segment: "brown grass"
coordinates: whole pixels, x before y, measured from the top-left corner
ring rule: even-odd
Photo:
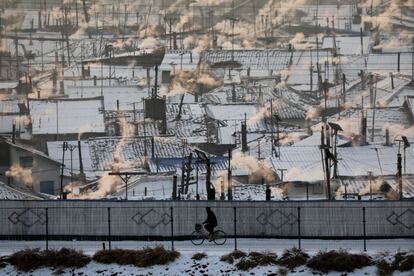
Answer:
[[[140,267],[147,267],[155,265],[163,265],[174,261],[180,256],[179,252],[172,250],[168,250],[161,246],[157,246],[155,247],[146,247],[142,249],[136,250],[115,249],[111,250],[101,250],[95,253],[93,257],[94,261],[101,263],[109,264],[114,263],[122,265],[134,265]]]
[[[36,269],[42,267],[63,268],[78,267],[76,268],[82,267],[88,264],[91,260],[91,258],[83,254],[82,251],[72,250],[74,249],[61,248],[63,249],[57,250],[42,251],[39,249],[28,249],[16,252],[7,258],[7,262],[13,265],[17,269],[23,271],[28,271]]]
[[[239,259],[248,255],[244,252],[239,250],[235,250],[230,253],[222,256],[221,255],[220,261],[226,262],[230,264],[233,264],[236,259]]]
[[[352,254],[345,251],[338,251],[333,250],[329,251],[322,251],[313,257],[308,261],[307,266],[315,270],[320,271],[326,273],[330,271],[351,272],[355,270],[372,264],[372,260],[367,255],[361,254]]]
[[[286,249],[280,258],[279,257],[278,263],[282,266],[286,267],[290,269],[293,269],[299,266],[304,265],[306,264],[308,259],[309,259],[309,255],[301,250],[301,249],[294,247],[290,249]]]
[[[394,270],[405,271],[409,271],[414,269],[414,253],[400,252],[396,254],[394,260],[391,265]]]
[[[377,275],[380,276],[391,276],[394,271],[394,270],[391,266],[385,259],[382,259],[378,261],[376,265],[377,269]]]
[[[274,265],[277,264],[277,256],[275,253],[269,252],[250,252],[248,256],[241,259],[235,266],[240,270],[248,270],[255,267],[260,266]]]
[[[203,259],[207,257],[207,254],[203,252],[200,252],[193,254],[194,255],[190,258],[194,260],[199,260]]]

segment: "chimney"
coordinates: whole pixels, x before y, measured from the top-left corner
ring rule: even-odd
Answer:
[[[392,89],[394,89],[395,88],[394,83],[393,73],[391,72],[390,71],[391,85]]]
[[[402,182],[402,158],[400,153],[398,153],[397,156],[397,175],[398,185],[399,199],[401,200],[403,199]]]
[[[172,196],[172,200],[176,200],[177,198],[177,175],[174,175],[173,178],[173,183]]]
[[[178,49],[177,42],[177,34],[175,31],[173,34],[173,49],[176,50]]]
[[[399,51],[397,54],[397,68],[398,74],[400,71],[400,58],[401,54]]]
[[[59,91],[61,95],[64,95],[64,81],[62,80],[58,83],[60,83],[60,87]]]
[[[360,144],[362,145],[366,145],[367,143],[367,119],[364,114],[364,111],[362,111],[361,124],[361,128],[360,132],[361,137]]]
[[[156,98],[157,97],[158,81],[158,65],[156,65],[155,68],[155,80],[154,89],[153,98]]]
[[[311,128],[312,123],[312,119],[310,118],[306,118],[306,123],[307,135],[311,136],[312,134],[313,136],[313,132]]]
[[[82,155],[81,144],[81,140],[78,140],[78,145],[79,161],[79,167],[80,175],[80,179],[83,181],[85,178],[83,163]]]
[[[390,129],[386,128],[385,133],[385,144],[383,145],[388,146],[392,145],[390,143],[390,139],[389,130]]]
[[[13,122],[12,129],[12,143],[15,144],[16,132],[16,126],[15,122]]]
[[[151,157],[154,158],[155,156],[155,142],[154,137],[151,137]]]
[[[190,53],[190,63],[193,63],[193,56],[191,50]]]
[[[228,186],[227,188],[228,200],[232,200],[233,199],[232,184],[232,172],[231,163],[232,155],[232,151],[230,148],[228,151],[228,175],[227,173],[228,181]]]
[[[235,85],[236,84],[232,83],[232,102],[236,102],[236,90]]]
[[[248,151],[247,140],[247,127],[246,122],[242,122],[241,125],[241,132],[242,138],[241,136],[242,144],[242,152],[246,152]]]

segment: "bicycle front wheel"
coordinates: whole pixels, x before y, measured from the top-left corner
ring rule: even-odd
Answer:
[[[214,240],[213,240],[216,245],[221,245],[225,244],[226,240],[227,240],[226,233],[224,231],[218,230],[214,232]]]
[[[204,242],[205,236],[201,231],[193,231],[191,234],[191,242],[195,245],[200,245]]]

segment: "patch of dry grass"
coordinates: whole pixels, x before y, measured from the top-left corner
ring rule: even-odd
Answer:
[[[77,268],[82,267],[88,264],[92,259],[88,256],[84,255],[82,251],[72,250],[74,249],[61,248],[63,249],[57,250],[42,251],[39,249],[26,249],[15,253],[8,257],[6,261],[11,264],[17,269],[23,271],[28,271],[36,269],[41,267],[62,268],[76,267]]]
[[[109,264],[114,263],[121,265],[134,265],[140,267],[147,267],[155,265],[163,265],[174,261],[180,256],[179,252],[172,250],[168,250],[161,246],[157,246],[155,247],[146,247],[142,249],[136,250],[117,249],[109,250],[101,250],[95,253],[93,257],[94,261],[101,263]]]
[[[370,257],[366,255],[362,254],[352,254],[342,250],[338,251],[332,250],[330,251],[321,251],[313,257],[308,261],[307,266],[313,269],[321,272],[326,273],[330,271],[347,272],[351,272],[357,269],[365,267],[370,265],[373,263]]]

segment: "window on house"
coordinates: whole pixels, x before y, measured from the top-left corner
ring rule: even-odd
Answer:
[[[54,193],[54,181],[41,181],[40,184],[40,192],[42,193],[49,194],[53,195]]]
[[[31,156],[21,156],[20,159],[20,166],[24,168],[29,168],[33,166],[33,157]]]

